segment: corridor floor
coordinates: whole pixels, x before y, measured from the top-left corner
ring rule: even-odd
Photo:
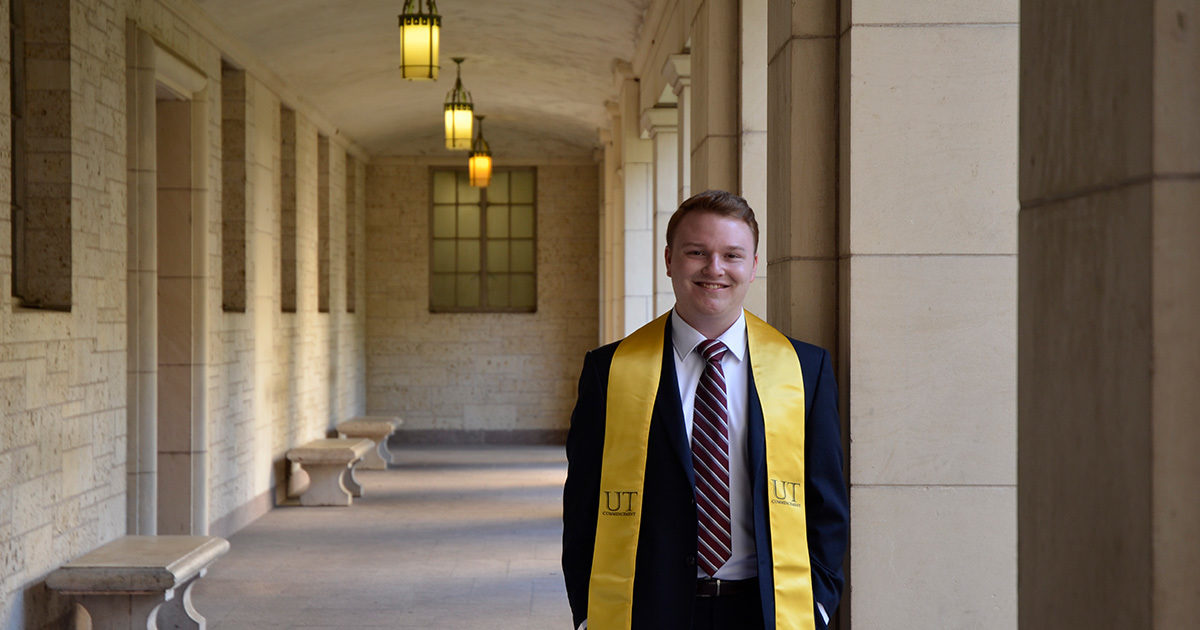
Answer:
[[[278,507],[230,537],[231,548],[194,587],[193,602],[213,630],[280,628],[314,630],[364,628],[417,629],[509,629],[534,630],[571,627],[570,615],[559,566],[561,526],[561,490],[566,468],[562,446],[540,447],[429,447],[393,448],[395,463],[390,470],[357,472],[365,493],[348,508]]]

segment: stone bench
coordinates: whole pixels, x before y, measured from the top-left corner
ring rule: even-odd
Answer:
[[[53,571],[46,579],[47,587],[74,597],[90,614],[94,630],[126,630],[134,628],[153,630],[172,628],[205,629],[205,620],[192,605],[191,590],[198,579],[206,574],[208,566],[229,549],[229,542],[219,536],[126,536],[112,541]]]
[[[288,450],[286,458],[299,466],[293,486],[302,506],[350,506],[354,496],[362,496],[362,488],[355,478],[353,472],[354,465],[376,447],[370,439],[359,439],[326,438],[314,440]]]
[[[348,438],[362,438],[371,439],[377,447],[365,456],[359,467],[365,469],[386,470],[389,464],[395,463],[387,446],[387,439],[403,424],[403,420],[397,417],[387,416],[359,416],[339,423],[336,428],[339,435]]]

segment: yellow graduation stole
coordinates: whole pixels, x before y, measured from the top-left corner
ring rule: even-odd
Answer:
[[[589,590],[588,626],[592,630],[622,630],[631,628],[633,589],[650,423],[661,374],[667,313],[631,334],[617,346],[610,369],[596,536]],[[804,459],[805,395],[800,364],[791,341],[768,324],[746,310],[747,335],[753,378],[763,410],[766,448],[768,507],[771,541],[775,607],[776,630],[811,630],[815,627],[804,501]]]

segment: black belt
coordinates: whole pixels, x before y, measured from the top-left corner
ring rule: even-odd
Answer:
[[[716,597],[739,594],[745,592],[758,590],[758,581],[756,577],[742,580],[726,580],[714,578],[697,578],[696,597]]]

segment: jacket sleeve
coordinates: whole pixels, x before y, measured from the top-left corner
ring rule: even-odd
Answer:
[[[606,395],[594,351],[585,357],[579,384],[577,401],[572,414],[566,448],[568,464],[567,476],[563,491],[563,531],[562,564],[568,598],[573,617],[574,626],[578,627],[587,617],[588,593],[595,537],[602,454],[603,450]]]
[[[838,408],[838,394],[829,352],[820,349],[820,361],[810,395],[811,403],[805,441],[805,459],[808,472],[805,503],[809,549],[812,565],[814,597],[831,617],[837,608],[844,582],[842,565],[847,545],[849,513],[847,492],[843,476],[843,461]]]

